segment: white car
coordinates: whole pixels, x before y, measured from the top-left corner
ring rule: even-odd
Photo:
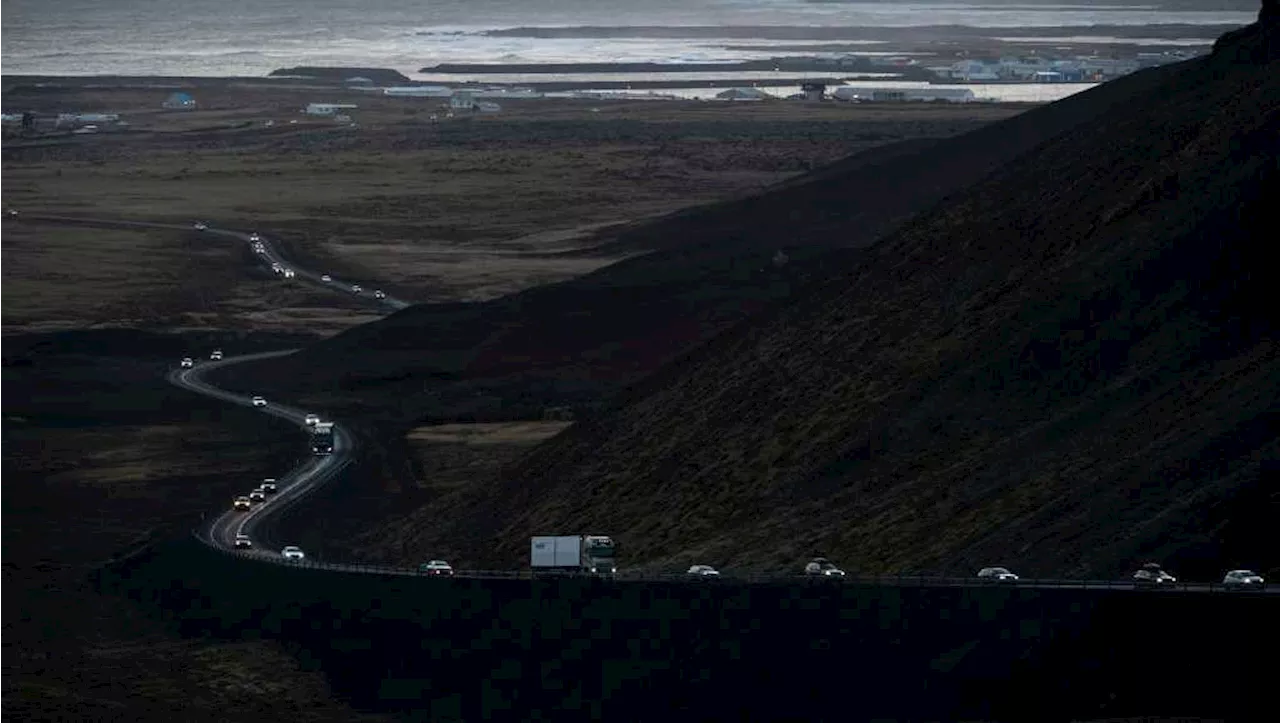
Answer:
[[[1251,570],[1240,569],[1229,571],[1224,577],[1222,583],[1224,586],[1236,588],[1238,587],[1265,588],[1265,579]]]
[[[239,496],[233,499],[233,509],[239,511],[245,511],[250,509],[252,505],[250,500],[247,496]]]
[[[206,223],[202,222],[194,222],[194,228],[201,231],[206,230],[208,227]]]
[[[420,564],[419,568],[419,572],[430,576],[453,576],[454,572],[453,568],[446,561],[440,560],[431,560],[426,563]]]
[[[194,359],[190,357],[184,357],[180,363],[182,368],[192,368],[194,365]]]
[[[811,576],[836,577],[845,577],[846,573],[837,567],[826,558],[815,558],[804,567],[804,574]]]
[[[271,266],[273,273],[278,275],[283,273],[284,269],[282,265],[277,262],[273,262]]]
[[[294,278],[296,274],[293,270],[288,268],[283,268],[283,276],[286,278]]]
[[[301,548],[292,545],[284,547],[281,551],[281,556],[288,560],[300,560],[305,559],[305,554]]]
[[[239,548],[252,548],[252,541],[247,535],[241,534],[237,534],[234,540],[234,547]]]
[[[265,502],[266,498],[265,493],[260,489],[255,489],[248,494],[251,503],[258,503]]]
[[[374,295],[375,299],[386,299],[386,294],[381,290],[375,290]]]
[[[321,420],[319,416],[315,414],[307,414],[305,418],[304,423],[308,426],[314,426],[320,423]]]
[[[18,212],[14,209],[8,209],[6,212],[8,216],[13,217],[14,217],[18,216]]]
[[[255,407],[267,407],[267,402],[264,397],[258,396],[254,396],[251,400],[251,404]]]
[[[1015,581],[1019,579],[1017,575],[1013,573],[1006,568],[1000,567],[988,567],[982,569],[977,573],[977,577],[983,579],[997,581]]]
[[[1137,571],[1131,576],[1135,583],[1141,585],[1155,585],[1170,584],[1176,582],[1176,578],[1163,570],[1159,564],[1155,563],[1146,563]]]
[[[263,482],[261,483],[260,488],[264,493],[269,495],[278,492],[277,482],[275,478],[264,478]]]
[[[253,248],[254,252],[258,254],[265,254],[266,250],[262,244],[255,244]]]
[[[693,576],[719,576],[720,573],[714,568],[708,565],[693,565],[688,569],[686,574]]]
[[[321,276],[321,281],[327,283],[332,282],[332,278],[331,276],[326,274]]]
[[[262,239],[259,234],[255,232],[250,235],[250,242],[258,242]]]
[[[219,349],[214,349],[210,355],[210,359],[216,361],[223,359],[223,352]]]
[[[353,285],[351,288],[352,293],[354,293],[358,294],[362,292],[362,287],[359,285]]]

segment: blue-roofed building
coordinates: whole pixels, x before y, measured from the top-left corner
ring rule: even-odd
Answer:
[[[169,109],[195,109],[197,106],[195,99],[189,94],[182,92],[174,92],[163,103],[163,107]]]

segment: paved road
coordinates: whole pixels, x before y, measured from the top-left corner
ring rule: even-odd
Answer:
[[[295,271],[294,283],[306,283],[333,293],[356,298],[389,311],[395,311],[411,306],[410,302],[389,295],[380,300],[374,297],[376,286],[368,282],[334,278],[329,283],[321,280],[323,273],[301,268],[287,259],[266,235],[260,235],[266,253],[255,255],[269,271],[273,262]],[[206,235],[234,239],[252,247],[252,232],[239,231],[209,227],[201,232],[194,229],[194,224],[169,224],[122,220],[86,218],[38,214],[34,215],[21,214],[17,216],[4,218],[6,222],[27,221],[114,228],[150,228],[185,231]],[[350,290],[355,285],[363,286],[362,291],[358,295]],[[290,282],[281,278],[282,283]]]
[[[263,528],[268,518],[291,506],[311,491],[331,478],[352,461],[355,446],[353,436],[340,425],[334,424],[334,451],[328,456],[313,456],[282,478],[277,478],[278,492],[248,511],[231,510],[231,500],[227,500],[228,508],[200,533],[204,539],[215,546],[233,550],[236,535],[243,534],[254,540],[256,531]],[[168,375],[169,381],[180,387],[233,404],[252,407],[251,397],[232,393],[216,388],[204,380],[204,375],[211,370],[230,365],[291,354],[292,350],[238,356],[217,361],[204,361],[189,369],[176,369]],[[261,412],[290,421],[309,433],[305,420],[308,411],[269,400],[267,406],[258,408]],[[277,557],[277,551],[255,550],[254,554]]]

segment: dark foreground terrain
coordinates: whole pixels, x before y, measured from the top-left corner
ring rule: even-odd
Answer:
[[[323,572],[245,561],[187,540],[153,549],[105,573],[105,583],[146,602],[180,631],[233,640],[260,636],[286,645],[303,664],[324,670],[337,694],[361,707],[399,713],[413,721],[896,720],[947,721],[1073,721],[1143,715],[1145,720],[1249,719],[1255,700],[1223,691],[1266,689],[1269,667],[1250,654],[1276,645],[1271,596],[999,588],[932,588],[788,583],[747,585],[727,580],[696,583],[632,583],[597,580],[444,580]]]
[[[866,572],[913,570],[965,572],[997,560],[1034,574],[1121,576],[1145,556],[1172,560],[1198,579],[1212,579],[1231,566],[1277,566],[1265,533],[1275,494],[1259,485],[1259,466],[1277,455],[1277,347],[1263,269],[1275,216],[1280,95],[1274,19],[1223,38],[1214,56],[1135,75],[950,141],[871,152],[885,164],[858,158],[748,201],[689,212],[621,237],[664,249],[571,281],[478,305],[416,307],[325,341],[300,356],[244,372],[353,411],[385,407],[401,420],[537,414],[545,405],[571,403],[599,413],[546,443],[502,478],[416,502],[420,508],[364,536],[387,556],[451,554],[469,564],[517,567],[534,532],[602,530],[620,539],[629,564],[677,566],[699,561],[784,569],[819,551]],[[670,363],[683,350],[769,303],[772,309]],[[945,202],[869,249],[859,247],[945,195]],[[594,403],[665,363],[601,412]],[[779,246],[793,259],[779,270],[767,262]]]
[[[33,721],[254,721],[279,718],[301,721],[374,721],[336,702],[323,674],[307,669],[276,643],[252,639],[210,640],[179,635],[123,594],[104,591],[93,584],[92,575],[107,562],[161,541],[184,537],[191,527],[272,470],[286,471],[297,461],[300,441],[295,430],[269,418],[175,389],[163,377],[175,356],[216,345],[275,348],[299,343],[288,337],[171,336],[107,329],[5,339],[4,346],[4,705],[6,719]]]

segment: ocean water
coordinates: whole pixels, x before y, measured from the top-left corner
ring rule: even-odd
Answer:
[[[262,76],[277,68],[301,65],[340,65],[394,68],[415,79],[419,68],[440,63],[602,62],[607,61],[686,62],[765,58],[780,54],[772,47],[806,40],[803,30],[787,39],[752,37],[661,37],[661,30],[609,38],[585,29],[569,37],[543,38],[530,33],[493,36],[490,31],[517,28],[748,26],[808,28],[962,25],[991,29],[994,37],[1005,27],[1076,27],[1082,37],[1091,25],[1140,26],[1161,23],[1196,25],[1243,25],[1255,20],[1258,4],[1253,0],[1155,0],[1144,3],[1102,2],[1095,4],[1022,0],[987,0],[983,2],[925,2],[806,0],[217,0],[3,0],[0,70],[6,74],[102,75]],[[874,53],[876,41],[859,42]]]

